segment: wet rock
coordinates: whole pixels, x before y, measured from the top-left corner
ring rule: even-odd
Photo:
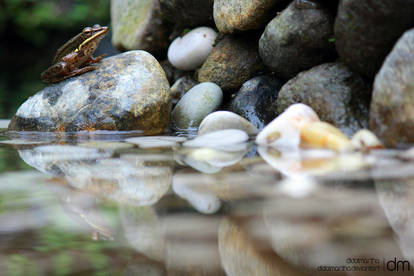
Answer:
[[[46,131],[113,130],[141,130],[148,134],[162,133],[168,126],[171,107],[171,100],[168,82],[161,67],[154,57],[143,51],[132,51],[104,59],[98,65],[96,70],[69,79],[45,88],[30,98],[18,109],[9,126],[9,130]]]
[[[242,117],[234,113],[227,111],[217,111],[210,114],[204,118],[199,127],[198,134],[199,135],[205,134],[211,132],[228,129],[239,129],[244,131],[248,134],[254,134],[258,133],[258,129],[254,126],[248,121]]]
[[[212,50],[217,34],[212,28],[206,27],[199,27],[189,32],[182,37],[177,37],[170,45],[168,51],[168,59],[172,65],[179,69],[188,71],[193,70],[201,66],[204,62]]]
[[[394,44],[404,31],[414,26],[414,6],[412,1],[402,0],[372,0],[368,1],[352,0],[345,0],[340,2],[335,23],[335,40],[336,48],[343,62],[351,68],[363,75],[373,78],[381,66],[386,56],[391,50]]]
[[[214,26],[213,15],[213,0],[160,0],[161,12],[162,16],[168,21],[182,27],[202,26],[203,25]]]
[[[132,50],[137,49],[147,51],[155,55],[161,55],[164,50],[168,48],[168,41],[169,29],[168,25],[164,24],[161,17],[159,0],[148,0],[144,1],[138,0],[111,0],[111,18],[113,34],[112,38],[112,42],[115,47],[121,50]]]
[[[183,95],[193,87],[199,83],[188,75],[185,75],[174,82],[170,89],[170,92],[173,99],[173,104],[175,103],[182,98]]]
[[[253,76],[257,72],[263,69],[263,65],[259,56],[257,48],[257,42],[254,38],[241,36],[237,37],[233,36],[225,36],[213,49],[213,50],[198,72],[198,81],[203,82],[211,81],[217,84],[224,90],[238,89],[242,84]]]
[[[185,137],[167,136],[141,136],[143,137],[138,137],[130,138],[126,139],[126,142],[139,146],[141,148],[168,148],[180,146],[179,145],[180,142],[184,142],[186,139]]]
[[[301,140],[301,128],[305,125],[311,122],[319,121],[318,116],[312,108],[306,105],[298,103],[299,104],[294,104],[289,107],[281,114],[265,127],[256,137],[256,144],[263,146],[269,146],[279,148],[290,148],[294,149],[298,148]]]
[[[246,0],[242,1],[236,0],[216,0],[214,3],[214,21],[220,33],[231,33],[239,31],[244,31],[263,28],[267,22],[269,22],[272,16],[275,12],[275,6],[288,2],[285,0],[271,0],[267,1],[257,0]]]
[[[206,83],[201,83],[195,86],[186,93],[177,104],[173,110],[171,115],[172,125],[174,129],[185,129],[193,127],[198,127],[202,120],[210,113],[216,110],[220,105],[222,101],[223,95],[221,88],[215,84],[210,82],[204,82]]]
[[[400,143],[414,143],[414,137],[414,61],[414,28],[404,34],[397,43],[392,51],[385,61],[375,80],[372,98],[370,114],[370,127],[385,144],[387,146],[395,146]]]
[[[333,36],[333,19],[327,10],[319,7],[307,9],[297,8],[294,1],[289,6],[271,21],[267,26],[259,41],[259,52],[265,65],[279,77],[288,78],[295,76],[297,73],[332,59],[333,51],[334,47],[330,40]]]
[[[282,86],[282,82],[271,76],[264,76],[266,75],[256,77],[244,83],[236,95],[232,100],[230,104],[229,110],[238,114],[250,121],[257,128],[261,129],[278,115],[276,102],[279,90]]]
[[[277,100],[278,112],[282,112],[289,106],[294,103],[300,102],[308,105],[314,109],[321,119],[338,127],[347,135],[351,135],[359,129],[367,127],[368,110],[370,94],[370,86],[358,75],[352,72],[345,66],[339,63],[329,63],[315,67],[310,70],[301,73],[286,83],[281,89]]]

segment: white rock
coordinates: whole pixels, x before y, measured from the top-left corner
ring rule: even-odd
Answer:
[[[366,149],[379,148],[383,148],[382,144],[376,136],[375,134],[370,131],[366,129],[361,129],[353,135],[352,140],[351,138],[351,143],[354,148],[359,150]]]
[[[297,103],[291,106],[265,127],[258,135],[255,142],[259,145],[266,146],[290,148],[297,148],[300,143],[300,129],[309,122],[319,121],[319,117],[312,108],[304,104]]]
[[[210,114],[204,118],[199,127],[198,134],[200,135],[215,131],[227,129],[239,129],[244,131],[250,134],[258,134],[258,129],[247,120],[239,115],[232,112],[226,111],[217,111]]]
[[[186,142],[183,145],[187,147],[201,147],[218,149],[227,150],[240,150],[239,145],[244,145],[243,143],[247,141],[249,138],[246,132],[236,129],[226,129],[228,130],[223,130],[212,132],[202,135],[198,136],[194,139]]]
[[[212,29],[208,27],[200,27],[195,29],[194,29],[182,37],[179,37],[174,40],[169,47],[168,52],[168,59],[173,66],[179,69],[184,70],[193,70],[202,65],[212,50],[214,42],[218,34]]]
[[[183,137],[169,136],[143,136],[141,137],[137,137],[129,138],[125,140],[128,143],[134,144],[139,146],[141,148],[148,148],[173,147],[178,146],[178,143],[182,142],[186,140],[187,139]]]

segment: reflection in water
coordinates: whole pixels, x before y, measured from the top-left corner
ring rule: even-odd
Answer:
[[[43,174],[32,171],[0,174],[0,270],[16,274],[61,275],[77,274],[88,275],[96,273],[147,275],[390,275],[384,268],[369,272],[367,263],[349,263],[350,258],[369,258],[381,260],[407,260],[414,264],[414,196],[412,187],[413,163],[399,151],[376,150],[366,154],[352,152],[340,154],[326,150],[279,151],[261,147],[257,148],[249,143],[233,145],[223,149],[185,147],[184,138],[133,138],[119,134],[112,137],[106,132],[104,141],[90,137],[77,140],[75,135],[69,140],[72,144],[55,144],[56,137],[40,145],[22,142],[0,145],[0,156],[5,152],[19,154],[25,162]],[[21,165],[7,164],[3,170],[21,169]],[[37,141],[34,134],[27,134],[23,139]],[[339,267],[348,267],[349,271],[335,269]]]

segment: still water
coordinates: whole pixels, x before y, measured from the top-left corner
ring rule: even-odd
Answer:
[[[186,137],[131,138],[140,135],[136,133],[76,133],[68,135],[57,135],[37,133],[8,133],[3,129],[0,133],[0,275],[292,275],[412,275],[414,260],[414,154],[403,150],[377,150],[367,153],[338,154],[323,150],[303,150],[296,152],[281,152],[274,149],[258,148],[251,142],[224,148],[189,148],[182,145]]]

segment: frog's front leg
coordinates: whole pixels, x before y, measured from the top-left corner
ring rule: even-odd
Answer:
[[[74,69],[66,75],[65,75],[64,79],[66,79],[75,76],[83,74],[87,72],[92,71],[96,69],[96,66],[86,66],[78,69]]]
[[[94,57],[90,56],[86,62],[85,65],[88,65],[99,62],[100,61],[107,55],[105,54],[103,54],[97,57]]]

